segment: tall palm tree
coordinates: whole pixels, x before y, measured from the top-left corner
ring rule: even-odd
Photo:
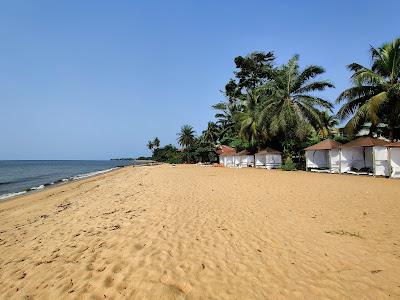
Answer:
[[[180,132],[178,134],[178,142],[181,146],[186,148],[187,147],[191,145],[195,142],[195,132],[192,126],[188,125],[183,125],[181,128]]]
[[[268,120],[267,125],[270,134],[275,135],[282,133],[294,133],[296,137],[303,138],[307,132],[309,124],[318,130],[322,125],[320,108],[331,109],[333,105],[328,101],[309,93],[335,87],[329,81],[323,80],[312,80],[317,76],[322,74],[326,71],[322,67],[313,65],[309,66],[301,71],[298,64],[299,56],[295,55],[288,63],[280,67],[271,70],[270,77],[271,79],[264,87],[267,94],[267,100],[264,105],[263,110],[263,119]]]
[[[227,102],[219,102],[211,107],[219,112],[214,115],[217,120],[216,124],[220,127],[219,136],[219,142],[223,143],[228,141],[235,136],[236,132],[235,128],[236,124],[234,116],[238,110],[237,105],[233,103]]]
[[[153,147],[157,149],[158,148],[160,147],[160,141],[158,137],[155,137],[152,143],[153,143]]]
[[[393,140],[395,127],[400,124],[400,37],[390,43],[386,43],[379,48],[371,47],[372,67],[368,68],[356,63],[348,64],[348,68],[352,73],[353,87],[342,92],[336,100],[339,103],[346,101],[338,111],[338,116],[343,120],[351,117],[346,125],[346,129],[351,133],[362,123],[368,120],[372,122],[372,128],[375,128],[379,122],[387,122],[389,127],[389,135]]]
[[[147,146],[148,149],[151,150],[154,148],[154,145],[152,141],[148,141]]]
[[[248,142],[252,145],[256,145],[257,143],[261,142],[267,138],[266,130],[264,133],[261,129],[261,124],[262,120],[260,118],[261,106],[263,99],[263,95],[261,89],[256,89],[248,92],[245,99],[242,104],[243,107],[241,112],[237,114],[237,119],[240,125],[239,137]]]
[[[213,122],[208,122],[207,129],[203,131],[202,137],[203,141],[213,144],[214,144],[218,141],[219,135],[219,128],[217,124]]]
[[[339,125],[339,121],[335,115],[331,115],[329,112],[329,111],[326,110],[321,113],[321,121],[322,125],[319,131],[318,132],[321,137],[322,135],[322,138],[326,138],[333,134],[332,133],[335,127]]]

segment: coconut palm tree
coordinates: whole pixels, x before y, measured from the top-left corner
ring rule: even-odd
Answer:
[[[236,130],[237,125],[235,120],[235,116],[239,110],[238,105],[228,102],[219,102],[211,107],[219,112],[214,115],[217,120],[216,124],[219,128],[219,135],[218,140],[222,143],[230,142],[236,135],[237,137],[238,130]]]
[[[354,86],[342,92],[337,99],[337,103],[345,102],[339,110],[337,115],[343,120],[351,117],[345,127],[351,134],[356,127],[368,120],[372,123],[372,128],[376,128],[379,122],[388,122],[390,139],[394,138],[394,128],[400,124],[400,38],[396,38],[393,42],[384,44],[379,48],[371,47],[372,67],[368,68],[356,63],[348,64],[348,69],[353,73],[351,77]]]
[[[202,136],[202,140],[209,143],[214,144],[218,141],[219,135],[219,129],[220,129],[216,123],[212,122],[208,122],[207,129],[203,131]]]
[[[263,95],[261,89],[256,89],[252,91],[248,91],[245,99],[242,103],[243,108],[241,112],[238,113],[236,118],[240,125],[239,137],[252,145],[256,145],[256,144],[261,142],[267,138],[266,131],[261,131],[261,125],[262,121],[260,117],[261,107],[263,99]]]
[[[193,144],[195,141],[195,132],[192,126],[188,125],[183,125],[181,128],[180,132],[178,134],[178,142],[181,146],[186,148]]]
[[[152,141],[148,141],[147,146],[148,149],[151,150],[154,148],[154,145]]]
[[[153,143],[153,147],[157,149],[158,148],[160,147],[160,141],[158,137],[155,137],[152,143]]]
[[[313,65],[309,66],[301,71],[298,64],[299,56],[295,55],[288,63],[280,67],[270,70],[270,81],[263,86],[267,95],[267,99],[263,107],[262,119],[268,120],[267,125],[268,130],[271,135],[275,136],[281,133],[285,134],[292,133],[299,138],[304,138],[310,125],[317,129],[322,126],[320,108],[328,109],[332,109],[332,104],[328,101],[316,96],[310,93],[335,87],[329,81],[323,80],[312,80],[317,76],[322,74],[326,71],[322,67]]]
[[[329,111],[326,110],[321,113],[321,121],[322,125],[318,132],[321,137],[322,135],[322,138],[326,138],[333,134],[332,133],[335,127],[339,125],[339,121],[335,115],[331,115],[329,112]]]

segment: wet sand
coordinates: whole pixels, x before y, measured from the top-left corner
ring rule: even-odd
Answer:
[[[0,203],[0,298],[5,299],[292,299],[400,299],[400,181],[378,178],[296,172],[269,171],[258,169],[235,169],[161,165],[150,167],[128,167],[91,178],[63,185],[5,202]]]

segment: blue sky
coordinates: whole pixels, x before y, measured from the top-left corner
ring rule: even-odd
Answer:
[[[337,87],[324,93],[325,98],[332,100],[350,84],[346,65],[355,61],[366,65],[370,62],[368,50],[370,45],[378,46],[399,36],[398,16],[400,1],[385,1],[384,5],[375,1],[156,1],[27,1],[9,0],[0,3],[0,159],[107,159],[113,157],[147,155],[146,142],[157,135],[163,144],[176,142],[176,134],[182,124],[190,123],[199,133],[213,117],[214,111],[209,106],[224,99],[221,91],[234,70],[234,57],[256,51],[274,51],[279,65],[295,54],[299,54],[301,66],[315,64],[323,66],[327,72],[323,77],[332,81]]]

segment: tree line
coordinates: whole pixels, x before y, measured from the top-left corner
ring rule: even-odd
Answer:
[[[398,38],[391,42],[385,43],[380,47],[370,47],[371,66],[367,67],[357,63],[351,63],[347,67],[351,72],[351,87],[343,91],[334,102],[324,98],[322,93],[327,89],[336,88],[330,81],[322,78],[325,72],[323,66],[311,65],[302,69],[299,64],[299,56],[295,55],[288,62],[281,65],[276,65],[276,58],[274,52],[253,52],[246,56],[239,56],[234,59],[236,70],[233,77],[226,84],[223,93],[226,99],[212,106],[216,112],[214,121],[208,122],[207,128],[197,136],[192,126],[184,124],[178,134],[177,142],[182,148],[181,152],[171,145],[160,148],[158,139],[148,143],[149,149],[153,149],[153,159],[178,163],[183,162],[212,161],[216,158],[214,151],[218,145],[228,145],[238,150],[246,149],[255,152],[268,146],[283,151],[285,157],[290,161],[294,158],[300,159],[300,150],[323,139],[330,138],[343,142],[353,139],[355,135],[365,123],[369,123],[369,135],[374,135],[383,128],[378,124],[383,124],[384,131],[379,133],[392,141],[400,139],[400,39]],[[344,121],[343,134],[339,134],[337,126]],[[335,115],[334,104],[341,106]]]

